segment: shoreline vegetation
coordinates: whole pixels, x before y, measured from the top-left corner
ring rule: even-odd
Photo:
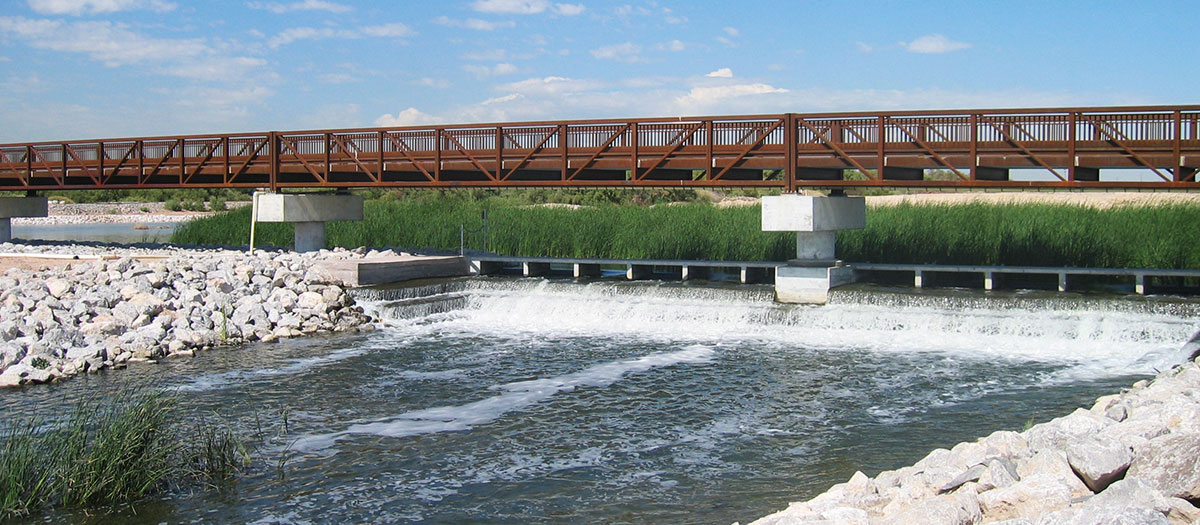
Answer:
[[[469,232],[481,228],[483,211],[487,209],[488,251],[519,256],[580,257],[754,261],[784,261],[795,256],[795,236],[787,232],[760,232],[760,209],[757,205],[717,206],[706,200],[648,204],[589,196],[589,204],[529,202],[476,190],[453,192],[428,192],[366,200],[362,222],[337,222],[326,225],[329,247],[392,246],[412,251],[458,251],[460,224]],[[1186,225],[1200,223],[1200,204],[1186,203],[1117,205],[1101,208],[1074,204],[1025,202],[934,204],[902,203],[869,209],[866,229],[838,232],[837,256],[851,262],[1183,269],[1200,268],[1200,249]],[[245,245],[249,237],[250,209],[243,208],[183,223],[170,239],[172,243]],[[260,245],[290,246],[293,235],[292,224],[258,223],[256,236]],[[465,249],[483,249],[482,234],[467,233]]]
[[[98,401],[82,401],[72,411],[55,421],[25,420],[10,422],[0,436],[0,519],[28,516],[54,508],[95,508],[129,503],[165,491],[194,487],[218,489],[232,482],[238,473],[249,465],[250,457],[242,438],[227,426],[204,420],[190,422],[182,412],[178,396],[149,386],[139,386]]]

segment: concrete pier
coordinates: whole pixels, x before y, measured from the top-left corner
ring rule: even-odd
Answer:
[[[44,197],[0,197],[0,242],[6,242],[11,241],[11,217],[48,217],[48,200]]]
[[[784,194],[786,195],[762,197],[762,231],[796,231],[797,239],[797,256],[786,265],[776,268],[775,288],[777,301],[786,303],[827,304],[829,289],[854,281],[853,270],[843,265],[836,259],[834,247],[837,230],[865,228],[866,207],[864,198],[840,196],[821,197]]]
[[[331,221],[361,221],[363,217],[363,199],[361,195],[343,194],[290,194],[269,193],[257,195],[256,212],[256,222],[286,222],[295,223],[295,251],[300,252],[316,251],[325,248],[325,223]]]

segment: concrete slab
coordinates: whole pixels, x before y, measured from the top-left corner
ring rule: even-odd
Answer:
[[[782,231],[801,232],[832,231],[844,229],[860,229],[865,227],[866,213],[866,205],[864,197],[818,197],[789,194],[774,196],[766,196],[762,198],[762,231]]]
[[[344,286],[354,287],[393,283],[418,279],[465,276],[471,274],[467,258],[455,256],[404,256],[402,257],[372,258],[337,261],[326,261],[318,264],[336,280],[342,282]]]
[[[830,289],[853,282],[854,278],[853,270],[848,266],[826,267],[809,267],[781,266],[776,269],[775,293],[777,302],[797,304],[813,304],[822,305],[828,303]]]
[[[48,199],[45,197],[0,197],[0,219],[19,217],[48,217]]]
[[[267,193],[258,195],[257,222],[293,222],[297,223],[339,221],[359,221],[363,219],[363,199],[362,195],[344,194],[289,194]]]

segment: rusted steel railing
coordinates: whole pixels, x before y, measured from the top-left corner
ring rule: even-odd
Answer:
[[[798,114],[534,122],[106,139],[0,145],[0,190],[40,190],[215,187],[258,188],[621,186],[759,186],[783,188],[873,186],[1127,188],[1200,189],[1195,176],[1200,165],[1200,106],[1123,107]],[[1100,169],[1138,169],[1143,178],[1101,178]],[[1045,175],[1035,179],[1013,180],[1010,170],[1032,168]]]

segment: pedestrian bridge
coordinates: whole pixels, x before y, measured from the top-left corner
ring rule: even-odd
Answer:
[[[99,139],[0,145],[0,190],[38,191],[43,190],[166,188],[352,188],[375,187],[772,187],[791,192],[799,188],[896,187],[993,188],[1114,188],[1200,189],[1200,105],[1170,106],[830,113],[531,122]],[[1137,178],[1119,175],[1137,169]]]

